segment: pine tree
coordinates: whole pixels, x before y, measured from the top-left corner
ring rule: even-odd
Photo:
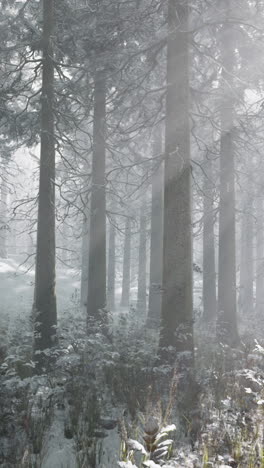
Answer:
[[[153,147],[153,155],[154,157],[152,167],[151,200],[151,229],[150,252],[150,277],[149,300],[148,322],[148,326],[158,328],[160,322],[162,290],[162,275],[163,233],[163,166],[161,161],[162,149],[162,129],[161,125],[154,128]]]
[[[55,179],[55,151],[54,128],[54,72],[53,51],[54,11],[54,0],[43,0],[43,28],[42,45],[43,49],[42,62],[42,82],[41,105],[41,138],[40,161],[39,191],[38,202],[37,246],[36,259],[35,289],[34,304],[35,336],[34,344],[35,356],[37,367],[37,371],[41,372],[45,363],[45,355],[44,350],[50,348],[56,344],[56,335],[57,317],[55,287],[55,191],[54,187]]]
[[[147,228],[146,209],[145,194],[143,194],[141,202],[140,211],[139,236],[139,244],[138,267],[138,284],[137,305],[137,309],[139,313],[139,317],[145,317],[146,311],[146,302],[147,295],[146,286],[147,286],[146,282],[147,254]]]
[[[115,291],[116,269],[116,229],[114,224],[114,219],[112,219],[110,223],[109,232],[108,260],[107,283],[107,299],[108,309],[112,311],[115,309]]]
[[[203,321],[206,323],[215,319],[217,310],[216,293],[216,276],[215,253],[215,240],[214,229],[215,223],[214,200],[214,192],[213,171],[211,155],[206,153],[204,159],[204,163],[203,167],[204,171],[203,200]]]
[[[131,264],[131,220],[129,216],[126,218],[125,231],[124,245],[123,254],[123,265],[122,286],[121,307],[129,308],[130,302],[130,286]]]
[[[163,359],[169,359],[167,351],[171,349],[173,362],[177,358],[180,363],[192,367],[193,357],[193,319],[192,282],[192,235],[191,212],[191,171],[190,148],[189,109],[189,45],[188,22],[188,1],[169,0],[168,9],[167,79],[166,113],[165,132],[165,171],[163,267],[163,286],[160,340],[160,354]]]
[[[92,177],[90,226],[89,233],[89,259],[88,282],[87,314],[88,326],[89,333],[89,319],[91,318],[97,322],[100,321],[101,312],[106,308],[106,206],[105,183],[105,178],[106,150],[105,146],[106,114],[106,75],[104,70],[97,70],[94,80],[94,106],[93,129]]]
[[[234,39],[232,27],[227,21],[230,13],[230,9],[229,0],[223,0],[223,5],[226,17],[223,21],[220,40],[222,63],[222,75],[221,79],[222,93],[222,100],[220,112],[221,130],[220,153],[220,194],[219,217],[219,249],[218,272],[218,336],[220,340],[232,345],[238,344],[237,316],[236,303],[236,253],[235,230],[235,164],[234,141],[234,85],[233,78],[235,62],[235,56]]]

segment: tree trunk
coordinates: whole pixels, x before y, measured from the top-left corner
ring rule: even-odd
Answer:
[[[70,235],[70,231],[68,223],[69,223],[69,220],[66,216],[64,220],[63,220],[61,237],[62,247],[61,255],[61,259],[64,264],[64,266],[68,266],[70,262],[70,255],[71,257],[70,246],[71,244],[69,240]]]
[[[214,189],[212,165],[212,160],[210,155],[205,155],[204,162],[204,169],[205,173],[204,175],[203,198],[203,243],[203,319],[206,324],[216,319],[217,306],[216,297],[216,276],[215,253],[215,242],[214,227],[215,223],[214,204]]]
[[[256,226],[256,313],[259,315],[263,315],[264,307],[264,224],[263,220],[264,208],[262,190],[257,193],[256,198],[256,215],[257,219]]]
[[[112,219],[112,222],[110,222],[109,237],[108,261],[108,280],[107,289],[108,305],[108,309],[112,311],[115,309],[115,271],[116,267],[115,263],[116,261],[115,254],[116,256],[115,250],[115,246],[116,240],[115,242],[116,232],[115,227]]]
[[[88,286],[88,276],[89,254],[89,220],[88,211],[86,208],[85,212],[83,216],[82,237],[82,245],[81,268],[81,290],[80,294],[81,306],[82,308],[87,309]]]
[[[220,165],[220,195],[219,218],[219,250],[218,273],[218,325],[217,330],[219,340],[231,345],[237,345],[238,341],[236,300],[236,255],[235,232],[235,168],[234,153],[233,130],[234,97],[233,92],[234,53],[233,40],[233,32],[229,25],[225,23],[222,28],[222,87],[223,95],[221,109],[221,132]]]
[[[27,247],[26,245],[27,250],[27,254],[28,256],[32,256],[35,255],[36,251],[35,253],[36,247],[34,241],[34,234],[30,232],[27,236]]]
[[[147,296],[146,285],[146,279],[147,257],[147,222],[145,212],[146,207],[145,204],[145,197],[143,196],[140,209],[140,215],[139,238],[139,246],[138,269],[138,281],[137,304],[137,308],[138,314],[140,318],[144,317],[146,313],[146,306],[147,302],[146,300]]]
[[[43,0],[43,50],[41,112],[41,137],[38,212],[37,237],[36,267],[35,284],[34,312],[35,322],[35,339],[34,346],[37,371],[42,371],[43,367],[46,363],[45,354],[40,352],[56,344],[56,333],[57,317],[55,287],[55,190],[54,186],[55,176],[55,160],[54,127],[53,107],[54,103],[54,72],[52,38],[54,25],[54,5],[53,0]]]
[[[253,223],[253,203],[252,194],[246,192],[245,196],[245,200],[243,209],[242,222],[241,245],[240,279],[240,302],[241,312],[246,315],[252,314],[254,306],[253,285],[254,280],[253,255],[253,238],[254,234]],[[250,187],[250,182],[248,185],[248,190]]]
[[[129,308],[130,302],[130,290],[131,256],[131,221],[129,217],[127,217],[126,220],[125,232],[124,247],[123,266],[122,289],[121,304],[120,302],[121,307]]]
[[[88,287],[87,312],[87,322],[91,317],[95,322],[100,321],[102,316],[100,311],[105,310],[106,304],[106,206],[105,183],[105,153],[106,155],[105,142],[106,108],[106,79],[104,71],[97,71],[95,78],[94,102],[93,141],[92,170],[91,208],[90,225],[89,254]],[[88,332],[89,330],[89,322],[88,325]]]
[[[175,357],[181,367],[188,368],[193,365],[193,319],[192,280],[192,235],[191,212],[191,170],[190,151],[189,108],[189,76],[188,57],[189,53],[188,26],[188,2],[180,3],[176,0],[169,0],[168,22],[167,81],[165,143],[165,179],[164,202],[163,268],[163,286],[160,341],[159,345],[161,359],[175,362]]]
[[[163,252],[162,248],[163,244],[163,176],[163,166],[161,160],[153,160],[152,171],[152,191],[151,198],[152,202],[151,207],[151,230],[150,253],[150,277],[149,300],[148,323],[150,327],[158,328],[160,323],[162,291],[162,256]],[[156,157],[162,154],[162,135],[161,126],[159,125],[155,132],[153,145],[154,155]]]
[[[6,170],[4,169],[2,178],[1,183],[1,189],[0,210],[0,258],[2,258],[6,259],[7,257],[7,234],[8,230],[7,219],[7,193],[6,174]],[[4,167],[6,163],[3,163],[3,167]]]

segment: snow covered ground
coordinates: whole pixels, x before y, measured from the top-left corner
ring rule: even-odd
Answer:
[[[34,287],[34,269],[28,270],[28,266],[22,264],[22,260],[18,258],[9,258],[7,259],[0,259],[0,320],[12,320],[18,317],[25,318],[29,317],[32,308]],[[65,310],[69,308],[76,298],[79,288],[79,272],[72,269],[61,269],[57,269],[56,287],[58,314],[59,317]]]
[[[54,416],[53,422],[44,442],[44,446],[43,450],[44,454],[43,459],[41,464],[41,468],[77,468],[77,463],[75,453],[75,449],[73,439],[70,440],[65,438],[64,433],[64,411],[60,409],[56,408]]]

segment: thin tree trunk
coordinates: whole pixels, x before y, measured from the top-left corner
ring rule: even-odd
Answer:
[[[138,282],[137,305],[137,310],[139,313],[139,317],[145,316],[146,312],[146,307],[147,303],[146,299],[147,295],[146,286],[146,279],[147,257],[147,222],[145,212],[146,207],[145,206],[145,198],[144,196],[141,203],[140,212],[139,240],[139,246],[138,269]]]
[[[253,210],[253,201],[251,193],[245,193],[245,201],[243,209],[242,223],[241,244],[241,251],[240,274],[240,302],[241,312],[246,315],[247,315],[253,312],[254,305],[253,286],[254,281],[253,262],[253,238],[254,234],[253,223],[253,218],[252,214]],[[248,189],[250,188],[250,184],[248,184]]]
[[[262,191],[257,193],[256,200],[256,215],[257,219],[256,226],[256,313],[260,315],[263,314],[264,308],[264,223],[263,221],[264,207]]]
[[[89,237],[90,215],[90,199],[88,194],[86,194],[83,206],[83,214],[82,235],[81,258],[81,288],[80,295],[81,307],[85,310],[87,310],[88,286],[89,264]],[[84,165],[83,170],[87,175],[90,171],[90,161],[88,157],[84,160]],[[85,177],[84,184],[84,193],[85,193],[89,184],[89,177]],[[88,139],[85,135],[84,142],[88,149]],[[80,138],[82,140],[83,138],[83,134]],[[87,79],[87,87],[88,85],[88,77]]]
[[[61,256],[62,262],[66,265],[70,263],[70,256],[71,254],[69,246],[71,244],[69,240],[70,232],[68,223],[69,221],[67,217],[65,217],[65,218],[62,225],[62,232],[60,238],[61,236],[62,248]]]
[[[168,21],[167,78],[166,118],[165,139],[165,179],[164,202],[163,273],[163,286],[160,341],[160,355],[164,362],[177,359],[180,367],[186,369],[193,365],[193,330],[192,269],[192,235],[191,212],[191,170],[190,151],[189,108],[189,74],[188,57],[189,53],[188,24],[188,1],[181,4],[176,0],[169,0]]]
[[[219,250],[218,273],[218,325],[217,330],[219,340],[235,346],[238,342],[236,299],[236,254],[235,231],[235,171],[234,148],[233,136],[234,104],[234,98],[232,90],[233,82],[234,62],[233,33],[229,25],[225,23],[222,30],[222,85],[223,95],[221,109],[221,132],[220,165],[220,195],[219,218]]]
[[[0,258],[2,258],[6,259],[7,257],[7,234],[8,230],[7,219],[7,193],[6,174],[6,170],[2,171],[4,172],[1,183],[1,188],[0,209]]]
[[[232,130],[222,130],[221,143],[220,176],[220,196],[219,219],[219,259],[218,266],[219,270],[218,277],[218,333],[220,339],[231,344],[236,344],[238,340],[236,304],[236,266],[235,243],[235,209],[234,176],[234,159],[232,139]],[[226,121],[226,116],[222,118],[222,122]]]
[[[29,232],[27,238],[27,255],[30,256],[35,255],[35,248],[34,241],[34,237],[33,233]]]
[[[204,215],[203,224],[203,319],[205,323],[215,320],[217,311],[216,292],[216,275],[215,252],[215,241],[214,228],[215,224],[214,211],[214,189],[212,165],[212,160],[210,155],[205,155],[204,162],[204,169],[205,173],[204,175],[203,198],[203,217]]]
[[[120,306],[123,307],[129,308],[130,302],[130,285],[131,263],[131,221],[128,216],[126,219],[125,231],[124,248],[123,265],[122,288],[122,293]]]
[[[9,249],[10,253],[12,256],[16,256],[18,252],[17,251],[17,232],[18,226],[16,218],[15,217],[10,221],[12,221],[10,224],[10,231],[9,233],[11,246],[9,243]],[[16,195],[14,194],[13,193],[9,200],[11,212],[16,202]]]
[[[81,269],[81,290],[80,295],[81,303],[81,307],[87,308],[88,286],[88,276],[89,254],[89,223],[88,210],[85,210],[86,212],[83,217],[82,236],[82,246]]]
[[[113,223],[113,218],[111,224],[110,222],[109,237],[108,260],[108,281],[107,288],[108,306],[109,310],[113,311],[115,308],[115,292],[116,260],[115,246],[116,242],[116,231],[115,227]]]
[[[12,222],[11,233],[11,241],[12,243],[11,248],[9,245],[10,251],[10,252],[12,255],[16,255],[17,253],[17,239],[16,222],[14,221]]]
[[[95,78],[94,104],[93,143],[92,170],[91,212],[90,221],[89,258],[88,283],[87,315],[88,327],[89,332],[89,318],[94,319],[97,323],[101,318],[101,311],[105,310],[106,304],[106,206],[105,183],[105,160],[106,150],[105,146],[106,104],[106,79],[104,71],[97,71]]]
[[[54,70],[52,40],[54,25],[54,4],[53,0],[43,0],[43,53],[42,84],[41,109],[41,134],[40,169],[38,212],[37,239],[34,312],[35,322],[35,338],[34,345],[37,370],[41,372],[45,363],[44,353],[35,353],[56,345],[56,333],[57,317],[55,287],[55,190],[54,186],[55,176],[54,116],[53,115],[54,93]]]
[[[159,328],[160,323],[162,292],[162,266],[163,244],[163,172],[163,166],[161,161],[157,160],[153,160],[152,171],[152,191],[151,198],[152,202],[151,207],[151,230],[150,253],[150,277],[149,300],[148,323],[149,327]],[[162,152],[162,135],[161,126],[159,125],[155,132],[153,145],[154,157],[161,156]]]

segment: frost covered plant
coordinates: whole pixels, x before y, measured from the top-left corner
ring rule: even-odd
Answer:
[[[263,355],[264,355],[264,347],[261,346],[257,340],[255,340],[255,347],[254,351],[259,353]]]
[[[225,374],[225,393],[217,407],[208,408],[207,401],[204,409],[207,414],[205,419],[205,423],[201,437],[203,441],[203,468],[219,466],[232,466],[242,468],[255,468],[259,467],[264,468],[263,445],[263,391],[264,385],[263,374],[260,368],[257,366],[262,364],[253,353],[247,356],[247,362],[251,361],[251,365],[254,364],[253,368],[241,368]],[[261,354],[261,347],[258,343],[255,351]]]
[[[173,433],[176,429],[174,424],[160,428],[160,427],[157,417],[149,417],[144,426],[143,443],[141,443],[136,440],[127,438],[126,430],[122,421],[121,425],[122,445],[122,451],[121,455],[123,460],[118,463],[121,468],[129,468],[148,467],[153,468],[160,467],[162,463],[170,457],[173,440],[169,438],[169,434]],[[135,461],[135,459],[139,459],[139,461]],[[133,464],[137,462],[137,465]]]

